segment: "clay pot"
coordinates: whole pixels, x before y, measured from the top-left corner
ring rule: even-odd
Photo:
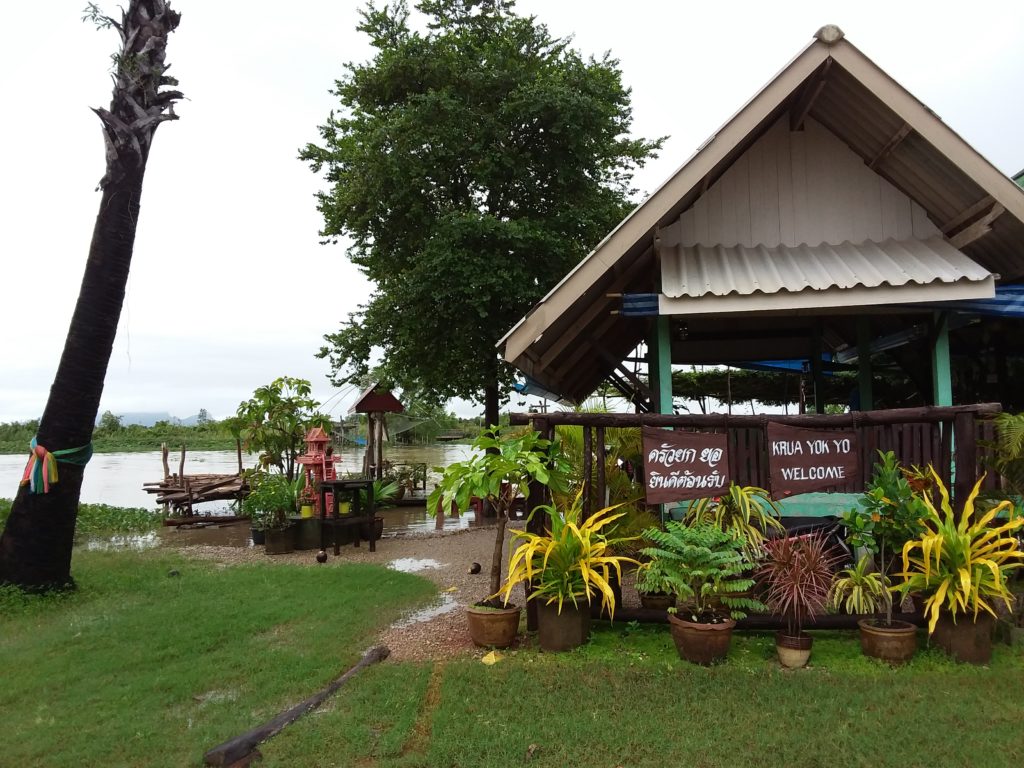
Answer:
[[[582,604],[578,607],[570,603],[563,603],[560,614],[557,602],[550,605],[538,602],[537,610],[538,622],[538,638],[541,649],[547,651],[561,651],[575,648],[585,643],[589,638],[591,617],[588,604]]]
[[[676,605],[676,595],[669,593],[640,593],[641,606],[646,609],[657,610],[665,610]]]
[[[988,613],[979,613],[976,621],[972,621],[972,617],[968,615],[959,615],[956,624],[948,613],[942,612],[931,636],[931,642],[959,662],[975,664],[987,664],[991,659],[994,618]]]
[[[729,619],[717,624],[691,622],[679,618],[675,615],[669,613],[670,630],[680,658],[696,664],[707,666],[723,661],[727,655],[736,621]]]
[[[251,528],[251,537],[253,545],[257,546],[261,546],[265,544],[265,533],[264,529]]]
[[[781,631],[776,634],[776,649],[780,664],[784,667],[792,669],[802,668],[806,666],[810,658],[813,639],[809,635],[790,636]]]
[[[508,648],[513,642],[518,632],[520,621],[521,608],[517,606],[510,606],[502,608],[491,608],[475,606],[470,606],[466,608],[470,634],[473,643],[480,647],[487,647]]]
[[[265,529],[265,553],[269,555],[290,553],[294,551],[294,528],[290,526],[286,528],[270,529]]]
[[[911,623],[900,621],[893,621],[891,625],[886,625],[883,619],[870,618],[858,621],[862,651],[867,656],[880,659],[892,664],[901,664],[907,662],[914,655],[917,645],[917,628]]]

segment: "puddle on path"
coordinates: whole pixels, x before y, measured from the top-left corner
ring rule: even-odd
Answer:
[[[393,560],[386,565],[394,570],[406,573],[415,573],[420,571],[436,569],[440,568],[442,565],[439,561],[428,558],[415,558],[407,557]]]
[[[415,624],[426,622],[459,608],[459,604],[451,594],[443,593],[438,603],[411,613],[398,620],[392,624],[392,629],[401,629],[406,628]]]

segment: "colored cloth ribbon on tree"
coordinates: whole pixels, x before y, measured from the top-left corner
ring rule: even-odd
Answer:
[[[35,436],[30,442],[30,456],[22,477],[21,485],[29,485],[30,493],[43,494],[48,493],[51,485],[58,482],[58,462],[84,466],[92,456],[93,451],[91,443],[82,447],[66,449],[50,452],[44,447],[38,444]]]

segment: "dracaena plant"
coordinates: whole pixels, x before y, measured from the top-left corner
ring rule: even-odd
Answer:
[[[804,623],[823,613],[828,604],[834,572],[842,558],[831,550],[824,535],[814,534],[773,539],[764,544],[765,554],[755,576],[764,589],[764,601],[772,611],[786,618],[789,636],[801,636]]]
[[[615,547],[623,543],[621,539],[606,536],[606,532],[622,515],[615,506],[602,509],[583,520],[582,495],[578,493],[568,506],[544,505],[537,507],[532,514],[546,513],[550,518],[550,528],[544,535],[526,531],[512,531],[513,539],[521,541],[510,557],[508,577],[500,593],[507,604],[513,587],[521,582],[532,583],[533,587],[529,599],[557,605],[559,613],[567,602],[577,606],[582,602],[590,603],[593,597],[600,596],[602,609],[614,618],[615,600],[609,579],[614,571],[621,579],[621,566],[626,563],[637,564],[637,560],[614,553]]]
[[[869,555],[863,555],[855,566],[843,570],[837,574],[832,584],[828,608],[837,611],[844,610],[850,614],[874,614],[882,609],[891,609],[891,597],[886,578],[881,572],[872,570],[872,561]]]
[[[713,622],[726,617],[737,619],[745,617],[747,611],[759,611],[765,608],[760,602],[742,594],[753,586],[754,582],[746,573],[751,565],[744,555],[744,543],[712,523],[697,523],[690,526],[669,519],[664,530],[652,529],[646,530],[643,536],[654,544],[641,552],[649,558],[638,575],[638,590],[648,592],[671,592],[688,607],[691,620],[704,623]]]
[[[958,516],[953,510],[947,489],[932,469],[935,488],[939,495],[939,509],[935,507],[931,496],[925,496],[926,514],[923,523],[925,530],[919,537],[906,543],[902,551],[902,572],[897,574],[902,580],[895,588],[903,594],[918,592],[926,595],[924,606],[929,622],[928,631],[932,633],[942,612],[948,612],[955,620],[958,615],[968,615],[973,622],[983,610],[995,617],[995,611],[990,601],[1001,601],[1009,610],[1014,598],[1007,585],[1007,577],[1015,569],[1021,568],[1024,557],[1014,533],[1024,527],[1024,517],[1018,514],[1008,500],[975,518],[975,501],[984,478],[978,480]],[[1008,520],[999,523],[999,514],[1008,513]]]
[[[767,533],[772,530],[783,531],[779,509],[766,490],[758,487],[730,484],[728,492],[721,496],[697,499],[690,503],[683,521],[690,525],[697,523],[712,523],[742,543],[744,553],[750,561],[758,560]]]

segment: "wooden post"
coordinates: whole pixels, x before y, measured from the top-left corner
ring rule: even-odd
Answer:
[[[609,500],[606,485],[606,465],[605,427],[596,427],[596,434],[597,490],[598,507],[603,508],[609,504]]]
[[[169,455],[168,448],[166,443],[161,443],[161,452],[163,472],[163,476],[165,480],[170,477],[169,462]]]
[[[975,423],[974,415],[970,412],[957,414],[954,418],[953,428],[954,436],[953,497],[955,507],[959,512],[977,480],[977,449]]]
[[[857,319],[858,374],[858,387],[860,404],[859,411],[873,410],[873,388],[871,358],[871,339],[870,318],[863,316]]]
[[[243,473],[243,467],[242,456],[241,443],[240,439],[236,439],[237,462],[238,468],[238,474],[241,476]]]
[[[178,479],[179,485],[184,485],[184,470],[186,451],[186,445],[182,443],[180,454],[179,470],[178,475],[179,481]]]
[[[385,415],[382,411],[375,414],[376,435],[375,442],[375,468],[374,479],[381,479],[383,475],[383,453],[384,431],[384,423]]]
[[[589,518],[592,511],[591,500],[593,465],[592,434],[590,426],[586,425],[582,426],[583,439],[582,443],[583,483],[582,487],[583,519],[585,520]]]

